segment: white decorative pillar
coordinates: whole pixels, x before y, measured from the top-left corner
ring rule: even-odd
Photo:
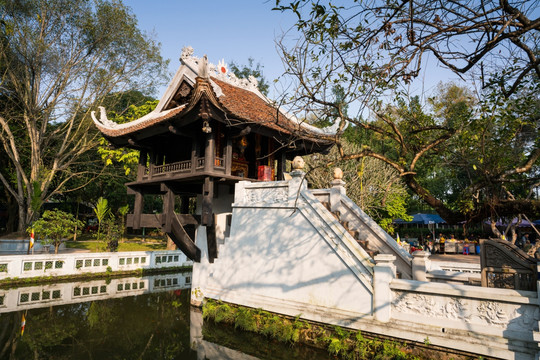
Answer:
[[[374,276],[373,285],[374,292],[373,297],[373,310],[375,319],[381,322],[389,322],[391,315],[392,293],[390,287],[390,283],[396,276],[396,268],[394,264],[396,257],[390,254],[380,254],[375,256]]]
[[[540,331],[533,331],[533,338],[535,342],[539,345],[539,349],[535,355],[535,360],[540,360]],[[540,295],[540,281],[537,281],[537,293],[539,297]],[[540,273],[540,262],[537,262],[537,272]],[[540,321],[538,321],[538,325],[540,326]]]
[[[428,281],[427,276],[427,272],[430,262],[429,258],[430,254],[424,251],[417,251],[413,253],[412,270],[413,280],[424,281]]]
[[[341,197],[346,195],[345,182],[342,180],[343,176],[343,171],[339,168],[334,168],[334,179],[331,183],[330,196],[330,211],[333,212],[338,210],[341,201]]]
[[[289,193],[288,195],[289,199],[294,199],[298,196],[299,192],[307,189],[307,183],[305,179],[305,173],[303,170],[305,163],[303,159],[299,156],[296,156],[292,162],[292,168],[293,170],[289,173],[292,178],[289,181]]]

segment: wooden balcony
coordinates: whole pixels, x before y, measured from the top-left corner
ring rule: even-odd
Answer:
[[[195,174],[205,172],[205,157],[197,157],[192,160],[187,160],[161,165],[151,165],[145,168],[144,174],[141,180],[145,180],[163,177],[169,177],[183,174],[186,175]],[[216,173],[216,175],[222,175],[226,174],[225,167],[226,162],[224,157],[214,157],[214,166],[210,167],[210,171]]]

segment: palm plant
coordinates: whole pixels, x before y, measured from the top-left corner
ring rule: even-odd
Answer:
[[[97,202],[95,207],[94,208],[94,212],[98,221],[98,229],[97,240],[99,241],[100,239],[101,225],[104,220],[111,215],[111,211],[108,205],[108,202],[106,198],[100,197]]]

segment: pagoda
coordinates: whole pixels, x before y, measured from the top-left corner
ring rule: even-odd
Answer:
[[[127,217],[127,226],[137,230],[143,227],[161,228],[188,257],[195,261],[200,261],[200,252],[195,243],[196,230],[201,233],[201,226],[205,227],[210,261],[217,257],[217,241],[226,234],[234,198],[234,185],[240,180],[261,181],[284,180],[287,161],[298,155],[329,151],[336,128],[315,128],[282,111],[259,91],[255,77],[240,79],[228,71],[223,61],[216,66],[208,63],[206,57],[196,58],[191,47],[185,47],[182,52],[179,68],[155,109],[139,119],[120,125],[108,119],[104,108],[100,107],[99,117],[92,113],[93,122],[112,146],[133,148],[140,153],[136,180],[126,184],[129,194],[135,195],[134,212]],[[163,210],[161,214],[143,214],[144,195],[163,196]],[[177,195],[181,200],[178,207],[180,212],[175,211]],[[189,204],[196,204],[195,212],[189,210]]]

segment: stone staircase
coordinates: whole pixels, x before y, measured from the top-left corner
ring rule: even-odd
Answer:
[[[356,230],[352,230],[349,225],[349,221],[343,220],[341,219],[341,215],[339,211],[331,211],[331,207],[329,202],[322,202],[323,205],[338,221],[346,230],[356,241],[369,255],[372,258],[379,254],[379,251],[371,249],[369,246],[369,241],[364,239],[360,239],[360,232]]]

